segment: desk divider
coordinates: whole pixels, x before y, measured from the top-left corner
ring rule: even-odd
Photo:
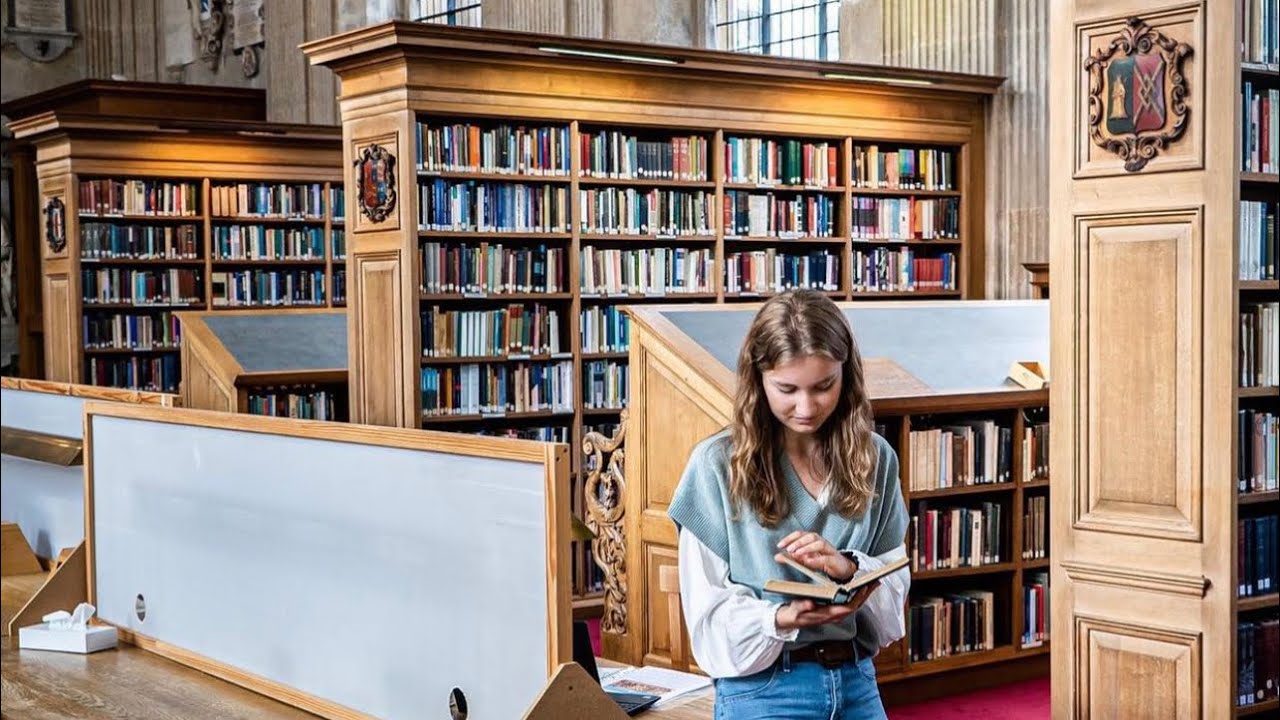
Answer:
[[[89,595],[102,620],[118,627],[122,640],[328,718],[448,716],[449,693],[456,687],[466,695],[472,717],[520,717],[553,673],[571,655],[568,547],[568,451],[565,445],[402,429],[93,403],[86,405],[86,527]]]

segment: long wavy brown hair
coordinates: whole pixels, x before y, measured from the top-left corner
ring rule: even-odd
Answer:
[[[863,514],[874,492],[872,476],[877,460],[872,434],[873,416],[864,381],[862,360],[851,330],[840,309],[828,297],[816,291],[798,290],[779,294],[765,303],[754,319],[739,354],[732,434],[732,451],[730,467],[730,493],[735,509],[749,505],[760,524],[771,529],[790,513],[790,501],[780,460],[784,447],[784,428],[770,410],[763,384],[763,373],[791,360],[808,356],[821,356],[841,364],[841,392],[836,407],[817,432],[819,459],[828,476],[830,505],[847,518]]]

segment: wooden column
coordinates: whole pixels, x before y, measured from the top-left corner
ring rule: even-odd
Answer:
[[[416,233],[415,115],[402,100],[387,92],[380,103],[362,102],[360,112],[343,106],[343,146],[347,218],[348,339],[351,422],[416,428],[421,426],[421,411],[417,383],[420,350],[418,304],[420,270],[417,266]],[[393,157],[394,204],[383,218],[358,196],[357,161],[366,153],[380,149]]]
[[[1064,0],[1052,4],[1050,59],[1050,237],[1052,353],[1051,503],[1053,708],[1055,718],[1231,718],[1233,694],[1233,550],[1236,545],[1233,445],[1233,298],[1236,147],[1234,114],[1239,89],[1234,3],[1119,0]],[[1148,26],[1175,44],[1158,74],[1154,106],[1133,76],[1128,105],[1118,105],[1105,67],[1091,80],[1086,64],[1092,54],[1106,55],[1127,32],[1134,47],[1149,47]],[[1164,115],[1165,123],[1143,134],[1167,133],[1171,137],[1143,163],[1095,144],[1089,127],[1123,142],[1131,113],[1139,123]],[[1180,120],[1176,71],[1186,78],[1185,120],[1179,133]],[[1100,97],[1091,107],[1091,83]]]

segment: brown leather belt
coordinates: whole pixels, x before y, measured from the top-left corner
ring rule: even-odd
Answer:
[[[816,662],[829,669],[837,668],[847,663],[857,661],[856,649],[852,640],[832,640],[812,643],[808,645],[787,651],[789,658],[791,662]]]

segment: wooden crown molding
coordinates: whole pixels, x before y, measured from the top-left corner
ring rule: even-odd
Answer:
[[[159,103],[174,100],[185,104],[198,103],[216,103],[223,112],[231,113],[244,120],[265,120],[266,91],[262,89],[167,83],[88,79],[70,83],[0,104],[0,113],[10,118],[23,117],[47,110],[61,109],[85,112],[98,112],[109,106],[138,105],[138,100]],[[156,105],[141,105],[146,111],[137,117],[165,117],[157,113],[151,116],[148,111]]]
[[[307,142],[340,143],[341,127],[298,124],[288,124],[247,121],[142,118],[129,116],[108,116],[50,110],[12,120],[8,125],[17,140],[29,140],[56,133],[88,132],[97,137],[107,134],[130,135],[178,135],[259,138],[265,137],[277,142]]]
[[[762,76],[772,79],[806,80],[832,87],[869,88],[893,86],[895,82],[918,86],[920,92],[948,91],[991,96],[1003,82],[1003,77],[868,65],[783,58],[731,52],[508,31],[453,27],[432,24],[392,21],[305,43],[300,46],[312,65],[326,65],[338,73],[403,57],[477,58],[491,62],[505,59],[514,62],[534,60],[564,62],[570,57],[583,67],[595,65],[612,70],[624,66],[675,77],[710,74],[729,76]],[[658,58],[671,64],[657,64],[584,56],[566,56],[544,50],[548,46],[570,51]],[[862,77],[871,79],[827,78],[825,74]]]

